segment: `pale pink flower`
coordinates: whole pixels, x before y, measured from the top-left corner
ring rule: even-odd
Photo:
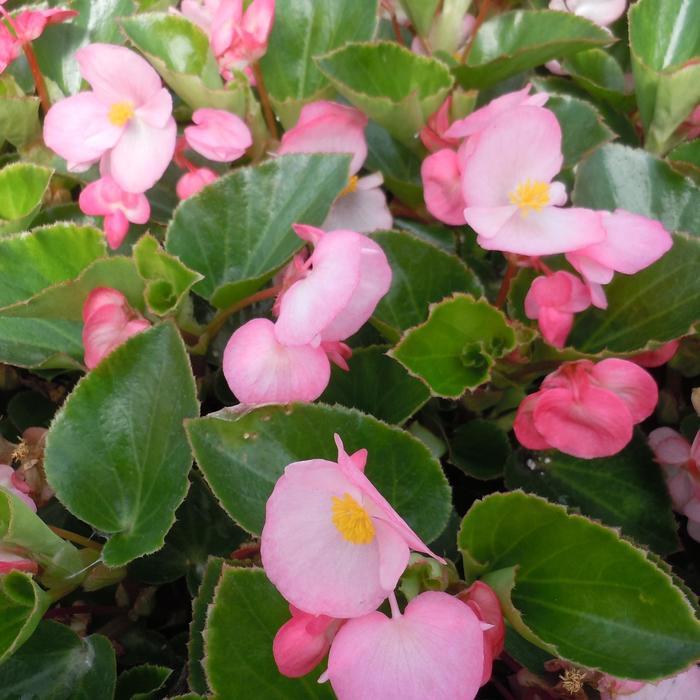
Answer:
[[[430,116],[426,124],[419,133],[419,137],[426,148],[432,153],[446,148],[455,149],[459,146],[460,141],[460,137],[447,137],[446,133],[450,128],[450,112],[452,105],[452,97],[450,94],[437,111]]]
[[[563,348],[573,323],[575,313],[583,311],[591,305],[590,292],[577,276],[565,271],[557,271],[552,274],[536,277],[525,298],[524,306],[527,317],[537,321],[542,335],[547,342],[558,348]]]
[[[674,340],[664,344],[658,348],[651,350],[639,353],[629,358],[629,359],[643,367],[650,368],[658,367],[665,364],[674,357],[680,345],[680,340]]]
[[[273,641],[273,656],[281,674],[294,678],[304,676],[313,670],[327,654],[338,630],[345,621],[322,615],[310,615],[290,605],[290,611],[293,617],[279,629]]]
[[[87,368],[92,370],[105,357],[131,337],[149,328],[151,324],[130,307],[125,296],[116,289],[100,287],[92,290],[84,303],[82,313],[84,325],[82,336],[85,353],[84,361]]]
[[[484,645],[481,624],[471,609],[449,594],[430,591],[419,595],[408,604],[402,615],[395,606],[391,619],[378,611],[347,621],[338,632],[332,645],[326,674],[339,700],[362,700],[366,699],[403,700],[474,700],[480,685],[484,663]]]
[[[259,318],[249,321],[235,331],[227,343],[223,357],[223,372],[231,391],[242,404],[255,405],[270,403],[310,402],[315,400],[323,393],[330,379],[330,363],[324,348],[319,345],[301,344],[294,346],[283,345],[276,336],[274,324],[268,319]]]
[[[341,618],[355,617],[375,610],[393,591],[408,562],[411,549],[434,557],[443,564],[442,559],[434,555],[364,475],[367,452],[362,450],[348,456],[337,434],[338,462],[316,459],[289,464],[278,480],[266,505],[266,518],[261,537],[261,557],[267,575],[283,596],[296,607],[310,614]],[[483,656],[479,661],[479,676],[483,665]]]
[[[203,168],[195,168],[181,176],[176,185],[176,193],[179,199],[183,200],[201,191],[207,185],[218,179],[218,175],[210,169],[202,167]]]
[[[222,0],[182,0],[180,9],[181,14],[204,30],[208,34],[211,28],[212,22]]]
[[[124,191],[111,176],[106,175],[98,180],[87,185],[82,191],[79,198],[79,204],[81,211],[91,216],[104,216],[104,228],[107,241],[112,250],[119,248],[127,234],[129,229],[129,222],[139,224],[146,224],[150,217],[150,205],[145,195],[141,193],[133,193]]]
[[[172,98],[155,71],[144,59],[125,47],[105,44],[91,44],[80,49],[75,53],[83,78],[92,86],[92,91],[80,93],[60,101],[49,110],[44,123],[44,138],[46,145],[67,161],[69,171],[82,172],[101,159],[102,173],[111,175],[124,191],[142,194],[155,184],[165,171],[174,153],[177,127],[172,116]]]
[[[195,111],[191,117],[195,125],[186,127],[184,132],[187,143],[193,150],[212,161],[227,162],[238,160],[252,144],[252,136],[248,127],[240,117],[224,110],[203,108]]]
[[[659,221],[618,209],[613,212],[598,212],[606,236],[599,242],[567,253],[566,257],[569,262],[583,277],[590,289],[593,304],[600,308],[607,308],[607,301],[602,285],[609,283],[612,279],[615,272],[634,274],[647,267],[663,256],[672,246],[673,240],[670,234]]]
[[[436,218],[444,223],[451,225],[463,225],[467,222],[464,215],[465,207],[465,201],[462,194],[461,180],[463,169],[462,149],[458,152],[448,148],[437,151],[425,158],[421,166],[421,174],[424,191],[424,201],[429,212]]]
[[[477,242],[482,248],[533,256],[569,252],[603,241],[605,234],[599,213],[581,208],[562,208],[568,198],[563,183],[551,182],[561,168],[563,160],[561,148],[562,132],[556,117],[550,110],[534,106],[521,106],[504,112],[495,118],[489,127],[471,137],[467,143],[462,176],[462,194],[467,205],[464,211],[465,220],[478,234]]]
[[[604,26],[611,24],[621,17],[624,13],[626,8],[626,0],[550,0],[548,9],[568,12],[583,17],[592,21],[599,25]]]
[[[329,213],[321,226],[324,231],[331,231],[342,229],[347,229],[361,233],[369,233],[379,230],[390,230],[393,225],[393,218],[387,205],[385,193],[382,189],[383,176],[380,172],[358,178],[356,175],[350,178],[350,183],[334,202]]]
[[[4,22],[0,22],[0,74],[21,54],[21,46],[16,37],[7,27]]]
[[[695,665],[676,675],[654,683],[645,683],[615,679],[609,676],[605,677],[598,686],[601,700],[690,700],[700,697],[700,667]]]
[[[29,486],[18,476],[13,468],[7,465],[0,465],[0,490],[3,490],[15,496],[25,503],[32,511],[36,512],[37,508],[33,499],[28,495],[30,490]]]
[[[316,344],[322,341],[343,341],[359,330],[369,318],[380,300],[387,292],[391,284],[392,272],[385,254],[379,245],[367,237],[354,231],[342,230],[328,232],[309,226],[297,224],[293,228],[299,236],[314,245],[314,251],[297,273],[300,278],[283,291],[278,302],[279,316],[274,328],[278,341],[289,346]]]
[[[688,534],[700,543],[700,430],[691,444],[681,435],[670,428],[662,427],[651,432],[649,436],[649,444],[657,460],[662,466],[673,505],[674,510],[688,517]]]
[[[566,363],[545,378],[539,391],[527,397],[519,406],[514,425],[515,435],[523,446],[532,450],[557,449],[567,454],[586,459],[609,456],[615,454],[625,447],[632,438],[633,426],[651,416],[658,399],[658,390],[655,382],[647,372],[633,362],[619,359],[607,359],[595,364],[588,360]]]

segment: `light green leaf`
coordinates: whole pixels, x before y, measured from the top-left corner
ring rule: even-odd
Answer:
[[[367,475],[378,489],[424,540],[429,542],[438,536],[446,524],[450,509],[450,491],[439,464],[420,441],[407,433],[354,410],[317,404],[293,404],[289,406],[264,406],[239,415],[229,410],[187,422],[187,430],[197,462],[223,507],[244,529],[256,534],[260,532],[264,522],[265,504],[284,468],[291,462],[315,458],[337,460],[337,451],[332,438],[336,432],[341,436],[349,453],[361,448],[368,449]]]
[[[329,684],[317,684],[318,670],[301,679],[290,679],[279,673],[272,654],[272,642],[279,627],[291,617],[288,605],[268,580],[262,569],[224,567],[208,616],[205,631],[205,668],[211,688],[218,698],[234,697],[235,689],[245,688],[249,697],[269,700],[330,699],[334,696]]]
[[[466,89],[489,87],[509,77],[543,64],[552,59],[560,59],[581,51],[610,43],[613,39],[605,30],[588,20],[573,14],[551,11],[516,10],[497,15],[483,24],[477,34],[465,65],[456,66],[453,71],[458,83]]]
[[[54,420],[47,438],[45,466],[47,476],[60,501],[75,515],[110,536],[102,551],[103,563],[115,568],[161,547],[166,533],[173,524],[175,510],[185,497],[191,457],[182,426],[183,420],[199,413],[188,356],[179,333],[171,324],[165,323],[131,338],[107,357],[78,384]]]
[[[0,170],[0,235],[20,231],[28,227],[39,209],[53,172],[51,169],[29,163],[21,163],[17,162],[6,166]]]
[[[695,662],[700,652],[700,626],[689,601],[667,573],[658,567],[646,553],[624,540],[614,531],[537,497],[517,491],[506,494],[493,494],[474,504],[464,518],[458,539],[464,557],[465,573],[470,580],[479,576],[496,589],[509,622],[524,637],[552,654],[590,668],[596,668],[617,677],[652,681],[675,673]]]
[[[11,75],[2,75],[0,79],[0,141],[7,141],[17,148],[21,148],[40,136],[41,130],[38,113],[39,107],[39,97],[26,96],[14,79]]]
[[[390,355],[399,361],[414,375],[426,382],[434,395],[449,398],[458,398],[467,389],[473,389],[488,381],[493,361],[515,348],[515,334],[500,311],[483,300],[475,300],[471,295],[457,294],[431,306],[428,321],[407,331]]]
[[[313,61],[315,57],[341,46],[350,41],[368,40],[373,37],[377,19],[377,0],[277,0],[275,22],[269,38],[268,48],[260,63],[275,111],[287,129],[294,125],[304,104],[317,100],[331,98],[335,91]]]
[[[166,250],[190,268],[204,275],[203,279],[194,286],[194,291],[209,300],[217,307],[224,308],[259,290],[303,244],[291,228],[292,223],[322,224],[333,201],[347,183],[349,159],[344,155],[295,155],[281,156],[255,167],[241,168],[206,187],[199,193],[185,200],[177,209],[167,232]]]
[[[402,6],[418,33],[422,36],[426,36],[431,27],[437,10],[440,4],[440,0],[400,0]]]
[[[430,116],[439,108],[452,87],[453,80],[446,66],[438,60],[417,55],[397,43],[384,41],[371,44],[365,43],[350,43],[317,59],[318,66],[338,91],[356,107],[387,130],[390,134],[409,147],[418,148],[417,134]]]

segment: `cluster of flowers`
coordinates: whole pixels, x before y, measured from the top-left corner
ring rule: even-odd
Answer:
[[[568,198],[564,185],[554,180],[563,163],[561,128],[555,115],[544,107],[549,95],[542,93],[531,95],[528,87],[502,96],[468,116],[449,125],[449,103],[445,104],[424,129],[421,139],[433,153],[424,160],[422,170],[426,205],[431,213],[445,223],[456,225],[468,223],[478,234],[477,241],[481,247],[531,258],[522,262],[544,270],[547,276],[535,280],[525,302],[527,316],[537,320],[545,340],[562,348],[573,323],[573,314],[593,305],[603,309],[608,305],[602,285],[611,282],[614,272],[634,274],[659,259],[672,246],[672,238],[660,222],[619,209],[611,213],[574,207],[564,208]],[[566,271],[554,273],[539,260],[540,256],[562,254],[585,281]]]
[[[292,618],[279,629],[273,644],[273,653],[281,673],[294,678],[311,672],[329,653],[327,670],[320,680],[329,680],[339,700],[358,700],[362,698],[458,700],[472,700],[481,685],[490,679],[492,661],[503,649],[504,625],[498,601],[491,588],[480,582],[457,598],[443,592],[430,591],[417,595],[401,613],[393,591],[409,561],[410,549],[446,563],[426,546],[365,476],[366,449],[348,456],[337,434],[338,462],[315,459],[288,464],[266,505],[266,519],[261,538],[261,557],[268,577],[290,604]],[[391,618],[376,609],[389,597]]]

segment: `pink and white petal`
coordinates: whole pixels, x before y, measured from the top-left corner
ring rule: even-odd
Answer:
[[[465,160],[462,181],[462,194],[467,204],[472,207],[497,207],[510,204],[510,196],[520,184],[529,181],[550,183],[561,168],[563,160],[561,149],[562,134],[558,121],[551,111],[538,107],[524,106],[510,110],[497,117],[488,128],[470,139],[471,152]]]
[[[626,8],[627,0],[550,0],[549,8],[569,12],[588,19],[602,26],[610,24],[620,18],[624,13]]]
[[[567,253],[566,258],[569,263],[589,282],[593,282],[599,284],[608,284],[612,279],[614,275],[614,270],[607,266],[603,265],[587,255],[584,251],[593,249],[596,246],[591,246],[583,249]]]
[[[75,55],[83,77],[91,86],[99,98],[108,105],[129,100],[136,107],[143,105],[162,88],[162,82],[158,74],[149,63],[135,52],[122,46],[100,43],[92,43],[78,50]]]
[[[150,204],[146,196],[140,193],[132,193],[124,192],[122,198],[122,209],[130,222],[138,224],[144,224],[148,222],[151,213]]]
[[[691,455],[691,448],[687,440],[679,432],[667,427],[662,427],[654,430],[648,435],[649,445],[659,463],[664,465],[679,466],[687,462]]]
[[[564,206],[568,200],[565,184],[555,181],[551,183],[549,190],[549,204],[553,206]]]
[[[137,119],[132,119],[115,147],[110,153],[108,161],[109,173],[124,191],[135,193],[142,193],[151,188],[162,176],[171,160],[175,149],[177,126],[172,117],[164,128],[155,128]]]
[[[252,143],[252,135],[246,123],[236,115],[223,110],[203,108],[195,111],[192,118],[195,126],[190,126],[185,129],[185,137],[190,147],[208,159],[219,162],[230,162],[241,157]]]
[[[592,379],[605,389],[613,392],[624,401],[635,423],[641,422],[652,414],[658,401],[658,388],[656,383],[648,372],[631,361],[614,358],[610,358],[597,363],[591,372]]]
[[[540,450],[551,449],[552,447],[537,429],[534,424],[533,413],[543,393],[540,391],[526,397],[520,404],[517,411],[514,424],[514,429],[515,435],[520,444],[531,450]]]
[[[253,0],[247,7],[243,17],[241,25],[244,32],[249,35],[255,45],[266,45],[275,17],[275,0]]]
[[[291,346],[308,344],[321,336],[323,332],[345,309],[360,285],[363,243],[370,240],[356,232],[340,230],[327,233],[319,241],[310,259],[312,269],[305,278],[293,284],[281,297],[279,317],[275,325],[275,333],[280,342]],[[342,340],[338,337],[328,337],[327,340]]]
[[[518,212],[518,207],[514,205],[506,205],[495,207],[468,207],[463,210],[464,219],[477,233],[480,239],[489,240],[494,238],[501,230]]]
[[[562,452],[581,458],[588,459],[614,455],[625,447],[632,438],[633,421],[624,401],[612,392],[593,386],[584,389],[577,400],[568,389],[552,389],[542,393],[533,413],[533,422],[538,432],[546,439],[549,444]]]
[[[103,102],[92,92],[83,92],[60,101],[51,107],[45,118],[43,134],[46,145],[61,157],[70,163],[81,164],[92,164],[119,141],[124,129],[114,125],[108,119],[109,106]]]
[[[666,467],[664,469],[667,486],[674,510],[681,513],[693,497],[694,492],[692,479],[685,468]]]
[[[450,225],[461,225],[465,224],[464,210],[465,204],[461,190],[461,175],[458,156],[456,152],[450,149],[443,149],[425,158],[421,167],[421,174],[424,190],[424,198],[428,211],[439,220]]]
[[[592,306],[602,309],[606,309],[608,305],[606,294],[602,285],[586,280],[586,284],[590,294]]]
[[[273,322],[261,318],[250,321],[239,328],[228,341],[223,355],[223,371],[230,389],[241,403],[255,405],[270,403],[308,402],[317,399],[325,389],[330,378],[330,363],[322,348],[308,345],[289,347],[280,344],[275,335]]]
[[[122,342],[121,333],[129,321],[128,315],[124,307],[120,305],[105,304],[92,312],[84,323],[82,337],[85,350],[84,361],[87,368],[92,369],[97,365]]]
[[[369,233],[379,230],[390,230],[393,225],[393,218],[386,202],[386,196],[380,186],[370,189],[360,188],[359,183],[356,191],[348,193],[336,199],[322,225],[323,229],[329,231],[343,229],[347,229],[361,233]]]
[[[22,488],[26,488],[25,484],[17,479],[14,469],[8,465],[0,465],[0,489],[9,493],[21,500],[29,508],[34,512],[38,509],[33,499],[26,493],[18,487],[18,483]]]
[[[172,97],[170,93],[166,88],[162,88],[148,99],[149,100],[135,111],[135,117],[150,126],[156,128],[165,128],[172,116]]]
[[[393,591],[408,564],[410,556],[410,549],[403,538],[389,523],[378,518],[373,519],[379,552],[379,580],[383,588],[388,591]]]
[[[378,612],[348,621],[338,632],[331,648],[328,665],[328,677],[339,700],[426,700],[471,700],[476,696],[482,676],[484,663],[483,633],[477,617],[471,609],[455,598],[445,593],[429,591],[421,594],[410,602],[402,616],[390,619]]]
[[[84,323],[99,309],[104,306],[110,305],[121,306],[127,309],[128,303],[125,296],[119,291],[115,289],[106,287],[99,287],[92,290],[84,303],[82,311],[82,318]]]
[[[550,307],[543,307],[540,311],[538,319],[538,324],[543,337],[549,343],[553,346],[560,349],[564,347],[568,336],[573,325],[574,316],[572,312],[563,311]]]

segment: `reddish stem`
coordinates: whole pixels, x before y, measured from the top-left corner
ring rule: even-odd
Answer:
[[[278,132],[274,114],[264,80],[263,74],[258,63],[254,63],[251,67],[255,78],[257,90],[261,101],[263,112],[268,129],[273,139],[278,139]]]
[[[496,299],[495,306],[498,308],[502,308],[506,302],[512,281],[518,271],[518,267],[510,259],[508,262],[508,266],[505,273]]]
[[[480,6],[472,33],[461,56],[460,63],[465,64],[469,55],[478,32],[485,20],[491,5],[491,0],[483,0]]]
[[[391,22],[394,33],[398,43],[401,45],[405,45],[405,44],[399,23],[394,12],[391,12]]]

